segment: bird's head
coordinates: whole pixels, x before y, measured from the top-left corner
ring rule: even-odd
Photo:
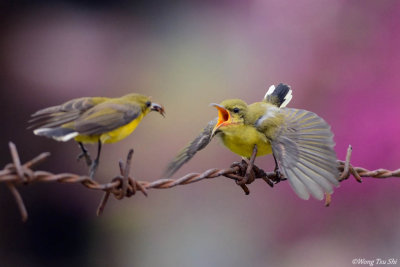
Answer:
[[[212,135],[213,136],[227,127],[238,124],[243,124],[247,111],[247,104],[243,100],[237,99],[231,99],[223,101],[219,104],[212,103],[211,105],[218,109],[218,121],[213,130]]]
[[[146,96],[138,94],[130,94],[123,97],[127,98],[132,101],[139,103],[142,109],[142,112],[145,114],[149,113],[151,111],[156,111],[160,113],[163,117],[165,117],[165,113],[164,108],[163,106],[156,103],[154,103],[151,101],[151,97]]]

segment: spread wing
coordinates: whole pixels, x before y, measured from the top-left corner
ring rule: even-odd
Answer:
[[[310,194],[317,199],[323,199],[325,192],[329,193],[333,193],[333,187],[339,184],[338,180],[339,175],[337,163],[337,158],[334,149],[335,144],[333,140],[333,135],[328,124],[321,118],[314,113],[308,111],[288,108],[283,108],[278,111],[282,116],[283,120],[283,124],[275,133],[275,137],[271,139],[271,144],[274,156],[276,157],[280,170],[289,181],[291,186],[300,198],[304,199],[308,199]]]
[[[74,123],[74,128],[79,134],[88,135],[96,135],[111,131],[116,129],[122,126],[127,124],[141,115],[142,110],[139,104],[129,103],[124,104],[105,102],[100,104],[99,104],[94,107],[81,115]]]
[[[86,111],[95,106],[98,101],[101,101],[102,98],[97,98],[85,97],[71,100],[61,105],[49,107],[38,111],[31,115],[32,119],[28,122],[31,124],[28,128],[50,128],[57,127],[77,119],[82,113]]]
[[[200,150],[204,148],[208,145],[212,138],[212,131],[216,124],[218,119],[216,117],[214,120],[210,121],[207,125],[198,136],[183,149],[182,149],[174,159],[167,167],[166,171],[164,173],[163,177],[169,177],[173,175],[177,171],[181,168],[181,166],[187,162]]]

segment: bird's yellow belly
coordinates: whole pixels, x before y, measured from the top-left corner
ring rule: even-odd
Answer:
[[[260,133],[254,127],[248,126],[242,126],[227,127],[220,136],[225,146],[235,153],[243,157],[250,158],[253,152],[254,145],[257,145],[257,157],[272,153],[272,149],[270,143],[264,134]]]
[[[131,134],[135,129],[140,122],[143,117],[143,115],[140,116],[129,123],[123,126],[111,131],[98,135],[79,135],[75,137],[75,140],[79,142],[86,143],[96,143],[100,140],[103,144],[106,143],[114,143],[119,141],[125,138]]]

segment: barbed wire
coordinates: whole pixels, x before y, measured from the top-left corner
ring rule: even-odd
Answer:
[[[28,220],[28,214],[22,198],[16,187],[20,185],[26,185],[38,182],[79,183],[85,187],[90,189],[104,191],[104,195],[98,207],[97,212],[98,216],[102,213],[111,194],[118,200],[135,195],[138,190],[146,196],[149,189],[165,189],[174,187],[180,185],[185,185],[201,181],[207,179],[213,179],[219,177],[224,177],[235,180],[238,185],[242,188],[246,195],[250,193],[246,184],[249,184],[256,179],[262,179],[271,187],[280,182],[286,179],[274,172],[265,172],[254,164],[254,159],[248,161],[234,162],[229,168],[221,169],[216,168],[207,170],[201,173],[190,173],[182,177],[175,179],[160,179],[153,181],[139,181],[134,179],[130,174],[130,170],[133,153],[133,148],[129,151],[125,162],[119,161],[120,174],[111,179],[108,183],[101,184],[90,178],[89,176],[70,173],[65,173],[55,174],[47,171],[37,170],[32,170],[38,165],[50,157],[50,153],[46,152],[42,153],[26,163],[22,164],[15,144],[9,141],[9,147],[12,159],[12,163],[7,164],[0,172],[0,183],[5,183],[14,197],[21,215],[22,221]],[[371,171],[361,167],[353,167],[350,162],[352,147],[349,146],[345,161],[338,161],[338,168],[340,172],[339,182],[347,179],[352,175],[358,182],[362,182],[361,177],[377,178],[380,179],[392,177],[400,177],[400,169],[393,171],[383,169],[379,169]],[[331,202],[331,196],[326,194],[325,206],[329,206]]]

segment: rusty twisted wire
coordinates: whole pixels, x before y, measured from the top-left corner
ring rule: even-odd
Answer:
[[[276,172],[265,172],[250,161],[234,162],[230,168],[222,169],[209,169],[202,173],[190,173],[180,178],[174,179],[160,179],[152,182],[146,181],[137,181],[129,174],[133,152],[132,148],[129,152],[125,163],[121,161],[119,162],[120,174],[116,176],[108,183],[101,184],[93,180],[88,176],[69,173],[54,174],[50,172],[32,169],[48,158],[51,153],[44,152],[22,165],[16,147],[11,141],[9,146],[12,159],[12,163],[7,164],[0,172],[0,183],[5,183],[10,190],[14,197],[18,206],[23,221],[27,220],[28,214],[22,198],[17,189],[17,185],[41,182],[79,183],[89,189],[105,191],[105,193],[97,210],[98,216],[102,213],[111,193],[117,199],[134,196],[137,191],[141,191],[147,197],[147,189],[166,189],[181,185],[191,184],[206,179],[211,179],[223,176],[235,180],[237,184],[241,186],[245,193],[249,195],[249,190],[246,185],[257,179],[261,179],[268,183],[272,188],[274,184],[286,179],[277,176]],[[362,177],[379,178],[400,177],[400,169],[393,171],[383,169],[379,169],[371,171],[360,167],[354,167],[350,164],[351,150],[351,145],[349,147],[345,161],[338,161],[340,174],[339,181],[347,180],[352,174],[359,183]],[[254,176],[246,184],[240,183],[248,175]],[[330,204],[330,195],[326,194],[326,206]]]

